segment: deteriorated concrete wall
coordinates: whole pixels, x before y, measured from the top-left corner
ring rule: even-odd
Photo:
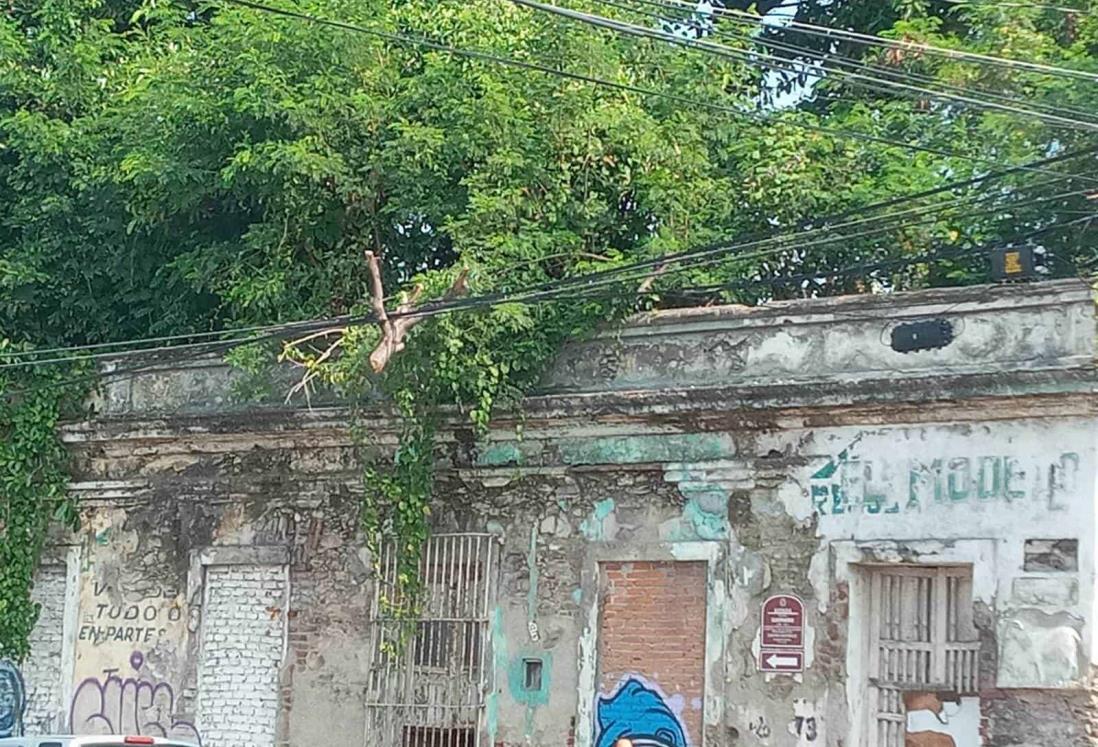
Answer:
[[[731,745],[887,746],[919,733],[962,745],[1089,744],[1096,738],[1090,675],[1094,664],[1096,438],[1093,305],[1084,287],[1052,283],[1029,288],[973,289],[654,315],[566,350],[541,395],[527,402],[522,435],[504,418],[484,443],[474,444],[457,429],[444,440],[433,520],[439,534],[470,532],[492,536],[498,561],[492,565],[484,648],[456,646],[460,658],[484,657],[482,706],[472,727],[483,744],[611,746],[621,736],[676,747]],[[52,662],[23,672],[61,729],[175,734],[216,747],[248,744],[379,743],[368,727],[379,668],[373,565],[358,530],[359,472],[343,409],[234,408],[226,389],[233,375],[205,363],[106,386],[98,420],[67,427],[86,530],[56,541],[62,576],[47,568],[39,593],[67,600],[44,617],[33,662]],[[893,645],[889,608],[929,624],[897,621],[897,636],[928,652],[940,643],[953,662],[916,671],[892,694],[879,649]],[[889,338],[898,322],[948,319],[956,339],[942,349],[900,354]],[[425,746],[456,725],[431,714],[406,725]],[[882,577],[908,572],[921,580],[882,597]],[[378,414],[379,449],[393,442],[394,425]],[[413,645],[414,664],[427,670],[440,662]],[[774,614],[791,628],[773,632]]]

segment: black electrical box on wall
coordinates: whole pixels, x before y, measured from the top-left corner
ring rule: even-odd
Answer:
[[[1036,276],[1036,265],[1033,248],[1029,247],[1014,247],[1010,248],[998,248],[991,251],[991,277],[997,281],[1032,278]]]
[[[891,334],[891,346],[893,350],[902,353],[942,348],[950,344],[954,340],[953,326],[948,320],[942,319],[929,320],[900,324],[893,328]]]

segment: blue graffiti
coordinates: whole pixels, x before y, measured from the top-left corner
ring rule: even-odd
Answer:
[[[22,736],[23,718],[26,705],[26,698],[24,681],[18,669],[11,663],[7,661],[0,661],[0,738],[16,736]]]
[[[629,739],[635,747],[689,747],[686,732],[679,718],[659,692],[636,677],[629,677],[622,682],[612,696],[599,696],[597,707],[597,735],[595,747],[613,747],[621,739]]]

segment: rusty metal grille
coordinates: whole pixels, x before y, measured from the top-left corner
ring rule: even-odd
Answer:
[[[972,619],[971,574],[967,567],[938,567],[870,568],[870,625],[869,662],[871,717],[868,744],[874,747],[905,747],[906,715],[903,697],[906,691],[944,691],[969,695],[977,690],[977,664],[979,645]]]
[[[432,535],[423,549],[418,576],[420,592],[413,610],[399,615],[391,611],[401,603],[391,597],[398,584],[395,547],[384,547],[371,613],[372,659],[367,690],[366,744],[372,747],[480,747],[484,742],[486,696],[491,685],[491,657],[489,649],[489,613],[495,603],[494,577],[498,560],[498,539],[491,534],[463,534]]]

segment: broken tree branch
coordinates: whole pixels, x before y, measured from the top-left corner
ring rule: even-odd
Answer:
[[[667,268],[665,263],[660,263],[649,276],[644,279],[638,287],[636,292],[639,294],[644,294],[650,291],[656,280],[662,275],[663,275]]]
[[[301,338],[287,342],[281,355],[279,360],[286,360],[288,356],[288,351],[298,348],[301,345],[312,340],[337,334],[341,336],[347,333],[348,328],[344,327],[334,327],[318,331]]]
[[[382,372],[394,354],[404,349],[406,334],[425,317],[416,315],[416,304],[424,290],[423,285],[417,285],[409,295],[403,297],[395,311],[396,319],[391,319],[384,305],[384,290],[379,259],[372,251],[366,250],[365,255],[370,276],[371,304],[381,331],[381,339],[369,357],[371,368],[376,373]],[[467,290],[466,283],[467,272],[464,268],[444,296],[447,300],[464,295]]]

